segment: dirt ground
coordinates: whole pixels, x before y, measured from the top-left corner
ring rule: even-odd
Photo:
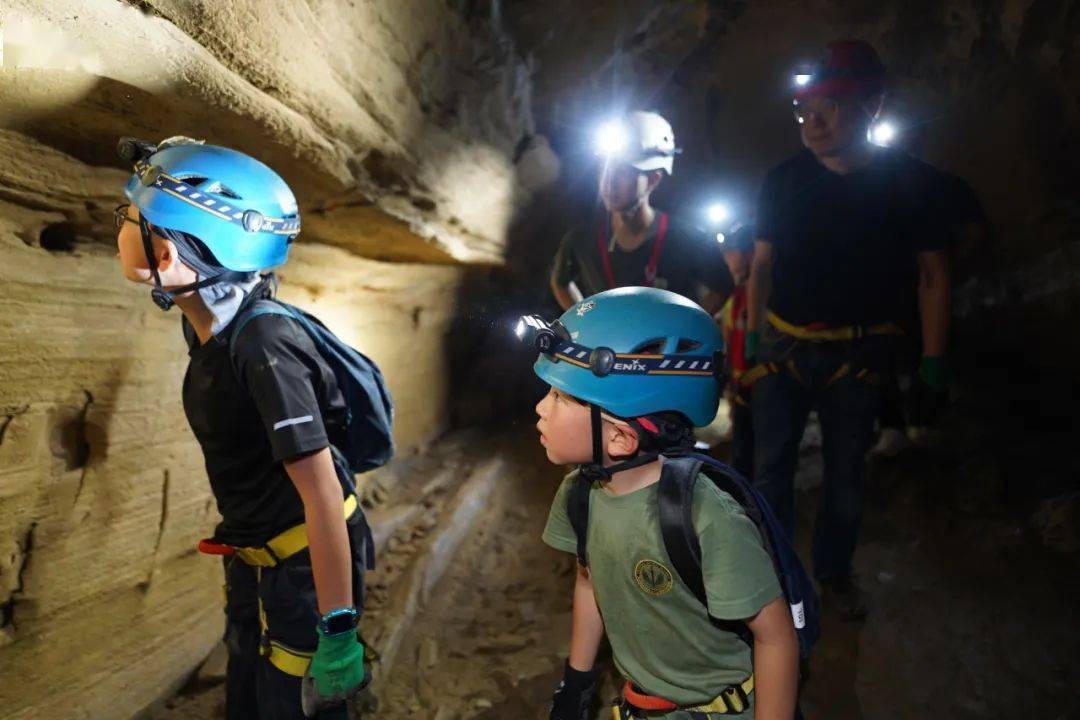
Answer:
[[[842,623],[826,609],[822,639],[813,656],[801,703],[806,717],[843,720],[939,717],[969,719],[1027,716],[1064,719],[1080,717],[1080,673],[1074,661],[1080,654],[1080,610],[1075,600],[1080,578],[1075,557],[1056,555],[1038,546],[1028,532],[1008,516],[960,496],[949,465],[924,452],[871,467],[869,501],[856,563],[872,611],[865,623]],[[550,500],[563,472],[548,466],[525,425],[521,436],[498,445],[506,463],[484,507],[471,521],[471,531],[454,553],[449,567],[400,640],[392,667],[380,669],[377,704],[361,714],[366,718],[401,720],[423,717],[438,720],[544,719],[568,649],[573,558],[547,548],[539,541]],[[803,454],[799,482],[799,546],[807,552],[821,462],[811,432]],[[194,685],[155,720],[209,720],[220,716],[221,686]],[[599,695],[605,701],[616,692],[610,672]],[[596,717],[607,717],[598,697]]]

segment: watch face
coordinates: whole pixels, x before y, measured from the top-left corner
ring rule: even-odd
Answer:
[[[357,618],[355,614],[351,613],[340,613],[324,619],[324,630],[327,635],[335,635],[349,632],[355,630],[357,623]]]

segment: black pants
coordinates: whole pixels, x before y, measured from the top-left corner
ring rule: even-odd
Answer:
[[[272,640],[304,653],[314,653],[317,643],[316,625],[320,618],[309,552],[305,549],[272,568],[257,568],[249,566],[237,558],[227,558],[225,562],[227,623],[225,639],[228,650],[226,693],[226,720],[300,720],[304,718],[300,702],[301,677],[290,675],[280,670],[259,652],[263,642]],[[368,532],[362,511],[358,509],[349,519],[348,528],[353,559],[353,593],[356,608],[362,611],[363,585]],[[318,715],[319,720],[348,720],[347,708],[343,705]],[[266,640],[264,641],[259,615],[260,600],[267,624]]]
[[[731,407],[732,435],[731,464],[739,473],[749,480],[753,481],[754,461],[754,434],[752,409],[749,404],[749,395],[747,391],[741,401],[733,399]]]
[[[762,336],[758,359],[779,365],[782,371],[765,376],[753,385],[752,398],[755,437],[754,482],[791,537],[795,537],[795,497],[793,485],[800,443],[809,412],[816,408],[823,433],[824,483],[814,529],[813,550],[814,574],[820,579],[849,576],[863,512],[865,488],[865,454],[872,442],[874,425],[880,408],[881,390],[879,378],[892,371],[895,343],[888,337],[870,337],[853,343],[800,341],[774,331]],[[845,363],[852,368],[846,375],[836,374]],[[872,373],[859,378],[861,368]]]

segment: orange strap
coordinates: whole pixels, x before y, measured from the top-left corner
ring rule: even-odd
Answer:
[[[211,539],[201,539],[198,544],[198,551],[203,554],[212,555],[230,556],[235,554],[236,547],[217,542]]]
[[[649,695],[638,691],[631,681],[626,681],[623,690],[623,696],[624,700],[633,706],[642,710],[657,711],[669,711],[678,709],[677,704],[661,697]]]

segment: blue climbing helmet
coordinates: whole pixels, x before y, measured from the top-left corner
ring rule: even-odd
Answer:
[[[551,328],[556,335],[564,333],[565,339],[560,339],[549,352],[541,352],[533,369],[542,380],[566,393],[621,418],[633,418],[660,412],[681,412],[694,426],[705,426],[715,418],[721,390],[717,362],[723,349],[722,334],[713,319],[699,305],[671,291],[642,287],[623,287],[595,294],[567,310]],[[531,317],[521,320],[528,327],[538,319]]]
[[[214,264],[222,268],[222,274],[202,280],[201,287],[252,272],[274,267],[286,261],[290,246],[300,231],[300,219],[295,196],[282,178],[266,165],[239,151],[182,138],[172,138],[158,145],[126,137],[120,140],[118,151],[121,157],[133,165],[134,173],[126,184],[125,194],[139,210],[144,244],[156,286],[153,299],[166,310],[172,303],[172,296],[193,290],[194,286],[168,292],[161,289],[149,235],[151,227],[187,234],[198,239],[213,256]]]
[[[596,294],[573,306],[552,324],[536,316],[523,316],[517,327],[518,336],[541,351],[533,371],[548,384],[590,405],[593,463],[582,466],[582,470],[599,479],[608,479],[614,473],[653,461],[660,453],[675,447],[692,447],[693,441],[688,425],[705,426],[715,418],[722,385],[722,336],[715,322],[699,305],[671,291],[641,287],[623,287]],[[601,441],[601,412],[623,419],[636,430],[644,445],[635,458],[604,468]],[[669,423],[672,414],[680,420]]]

